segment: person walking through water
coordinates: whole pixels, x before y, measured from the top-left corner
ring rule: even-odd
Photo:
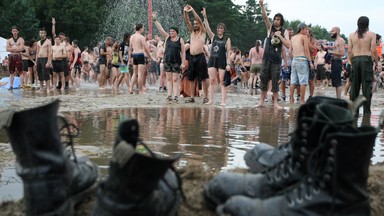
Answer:
[[[378,58],[376,48],[376,33],[369,31],[369,18],[365,16],[362,16],[358,19],[357,24],[358,28],[356,32],[350,34],[348,40],[348,58],[352,65],[352,69],[350,77],[351,81],[351,85],[350,98],[352,101],[359,96],[361,86],[362,92],[367,99],[364,103],[363,110],[364,108],[364,114],[370,115],[371,113],[372,84],[373,80],[373,61],[375,64],[375,69],[378,70]]]
[[[259,0],[260,5],[262,13],[268,33],[268,36],[266,40],[265,51],[263,57],[262,69],[260,76],[261,80],[260,84],[261,94],[259,102],[255,107],[263,107],[266,96],[268,90],[268,86],[269,80],[272,80],[272,87],[274,107],[276,109],[283,109],[278,103],[278,97],[280,73],[281,69],[282,53],[282,47],[283,45],[288,48],[290,48],[288,32],[283,28],[284,22],[283,15],[279,13],[274,16],[273,20],[273,24],[271,24],[266,12],[264,4],[264,0]],[[282,34],[288,34],[285,36]]]
[[[169,34],[165,31],[159,21],[158,21],[156,12],[152,12],[152,18],[155,24],[163,38],[165,38],[165,49],[163,61],[164,65],[164,69],[166,73],[167,83],[167,101],[170,102],[172,101],[172,92],[174,96],[174,102],[178,102],[178,98],[180,93],[180,74],[181,70],[185,67],[185,51],[184,40],[178,36],[178,28],[173,26],[169,28]]]
[[[226,98],[227,92],[226,87],[224,84],[224,80],[225,70],[230,71],[230,66],[229,64],[230,60],[231,42],[230,38],[225,36],[225,24],[221,23],[217,24],[217,36],[213,33],[209,25],[205,8],[203,8],[202,14],[204,18],[204,24],[207,31],[209,37],[212,42],[211,54],[208,63],[208,70],[210,83],[209,90],[209,102],[205,104],[209,105],[213,103],[214,88],[218,82],[221,87],[222,99],[221,105],[224,106],[226,105]],[[219,77],[219,80],[216,78]]]

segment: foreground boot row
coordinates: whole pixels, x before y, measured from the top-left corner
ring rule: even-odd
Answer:
[[[147,149],[150,155],[146,155],[136,152],[136,145],[139,141],[139,126],[137,120],[129,120],[122,123],[119,127],[114,147],[109,176],[99,184],[97,167],[85,158],[76,158],[73,149],[72,133],[75,127],[67,123],[65,119],[57,116],[60,101],[56,100],[49,104],[36,108],[18,112],[10,110],[0,113],[0,128],[5,128],[9,137],[12,148],[16,156],[16,171],[23,181],[24,189],[24,196],[23,200],[25,215],[30,216],[67,216],[74,214],[74,206],[89,196],[97,189],[97,200],[92,215],[96,216],[145,215],[175,215],[182,196],[181,183],[176,172],[171,169],[178,156],[171,158],[161,158]],[[60,137],[64,134],[69,138],[67,143],[73,151],[67,151]]]
[[[309,102],[300,108],[297,128],[294,133],[293,138],[288,145],[290,150],[282,151],[284,157],[269,168],[257,174],[222,173],[210,181],[204,188],[204,196],[209,206],[215,209],[218,215],[269,215],[274,216],[293,215],[370,215],[369,195],[367,189],[368,170],[378,129],[369,126],[357,128],[353,127],[354,114],[344,105],[344,101],[335,99],[320,98],[320,100]],[[279,152],[281,149],[268,150]]]

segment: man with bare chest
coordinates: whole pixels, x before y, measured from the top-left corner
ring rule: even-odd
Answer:
[[[43,89],[44,81],[46,81],[46,90],[48,94],[50,91],[50,74],[48,69],[50,68],[52,61],[52,45],[51,41],[46,38],[47,33],[45,29],[43,28],[44,29],[40,29],[39,33],[40,37],[40,41],[37,42],[37,66],[38,78],[40,82],[40,87],[42,91]]]
[[[130,92],[132,95],[133,91],[133,87],[137,79],[138,83],[139,89],[139,94],[144,94],[146,89],[145,84],[145,74],[146,70],[145,57],[144,52],[146,53],[149,58],[151,55],[144,36],[142,35],[144,31],[144,27],[143,24],[137,24],[135,28],[136,32],[130,38],[130,51],[133,61],[133,74],[130,85]]]
[[[336,89],[336,96],[339,100],[341,97],[342,85],[341,81],[342,63],[342,57],[344,56],[345,52],[345,42],[343,38],[341,38],[340,33],[340,28],[338,27],[333,27],[331,30],[331,37],[335,39],[335,44],[333,50],[328,50],[328,53],[332,54],[331,73],[332,84]]]
[[[183,13],[186,24],[190,33],[190,49],[189,47],[191,57],[190,58],[188,79],[190,82],[190,99],[185,102],[190,103],[195,103],[194,96],[195,98],[196,81],[197,79],[202,82],[204,98],[203,103],[207,103],[208,101],[207,93],[208,89],[208,69],[206,59],[204,53],[204,47],[206,39],[206,30],[203,23],[201,19],[194,9],[190,5],[184,6],[184,11]],[[194,19],[193,26],[192,25],[188,14],[190,11],[193,15]]]
[[[57,79],[58,76],[61,83],[65,83],[64,71],[66,66],[67,66],[66,58],[67,56],[65,47],[62,44],[59,36],[55,36],[55,44],[52,48],[52,54],[53,60],[52,58],[53,74],[53,83],[55,86]],[[64,89],[64,85],[59,86],[63,92]]]
[[[11,31],[12,33],[12,38],[8,39],[6,46],[6,51],[10,52],[9,57],[9,65],[10,81],[10,85],[9,90],[13,90],[13,87],[14,77],[16,73],[22,73],[22,58],[21,54],[24,49],[24,39],[19,36],[19,28],[17,27],[12,27]]]
[[[371,114],[371,111],[372,85],[374,75],[373,74],[373,63],[374,61],[377,71],[378,63],[378,59],[376,49],[376,33],[369,31],[369,18],[364,16],[359,18],[357,23],[358,27],[357,32],[351,33],[348,39],[348,58],[352,65],[352,69],[350,77],[351,83],[350,99],[353,100],[359,96],[361,86],[362,90],[362,94],[366,97],[367,101],[365,101],[363,106],[364,110],[364,114]]]

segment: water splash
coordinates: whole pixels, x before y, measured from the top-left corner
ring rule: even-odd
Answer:
[[[99,41],[101,41],[107,36],[111,36],[121,41],[125,32],[133,33],[135,24],[142,23],[145,27],[145,34],[148,34],[148,0],[109,0],[107,6],[110,12],[106,18],[104,24],[102,24],[100,32],[97,35]],[[187,30],[183,17],[182,11],[184,3],[179,0],[154,0],[152,4],[153,11],[156,11],[158,19],[166,31],[170,26],[178,26],[181,34],[185,33]],[[153,34],[157,34],[158,32],[154,24],[153,27]]]

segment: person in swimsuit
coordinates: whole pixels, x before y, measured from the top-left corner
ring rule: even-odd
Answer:
[[[81,51],[79,47],[78,46],[78,42],[77,40],[73,40],[72,43],[72,45],[74,49],[72,53],[72,57],[71,66],[70,65],[72,79],[75,81],[76,86],[76,90],[79,90],[80,86],[81,72],[82,62],[81,55]]]
[[[225,36],[225,25],[222,23],[217,24],[217,36],[213,33],[209,25],[205,8],[203,8],[202,14],[204,18],[204,24],[206,28],[209,37],[212,42],[211,54],[208,63],[208,70],[210,82],[209,93],[209,101],[205,104],[213,104],[214,88],[218,83],[221,87],[222,98],[221,105],[224,106],[226,105],[226,98],[227,92],[226,87],[224,84],[224,76],[226,72],[230,70],[230,64],[229,66],[230,58],[230,53],[232,49],[231,46],[231,41],[229,37]],[[219,80],[216,78],[219,77]]]
[[[244,55],[243,57],[242,55],[242,63],[245,69],[245,72],[243,72],[243,82],[244,86],[242,87],[247,88],[249,89],[248,83],[250,76],[250,72],[251,60],[249,56],[249,52],[245,52]]]
[[[112,67],[112,78],[113,88],[116,90],[118,90],[118,83],[119,85],[118,78],[120,77],[121,73],[120,68],[120,64],[119,49],[120,45],[119,41],[115,41],[115,42],[112,47],[112,59],[111,63]]]

